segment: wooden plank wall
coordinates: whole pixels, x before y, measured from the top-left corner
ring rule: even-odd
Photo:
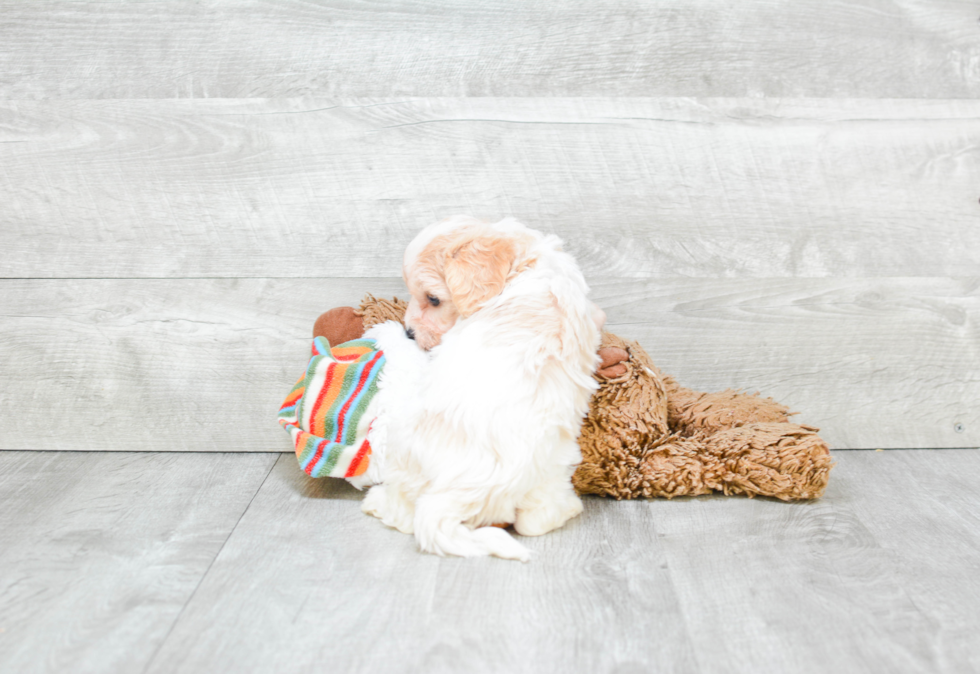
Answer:
[[[355,303],[363,293],[401,294],[400,253],[419,227],[459,211],[490,218],[510,215],[562,237],[583,267],[615,333],[640,340],[662,368],[694,388],[746,387],[788,402],[836,448],[980,446],[980,32],[976,7],[956,1],[871,0],[830,6],[819,1],[674,2],[331,2],[0,3],[0,449],[285,451],[290,445],[273,418],[278,403],[304,365],[313,318],[330,306]]]

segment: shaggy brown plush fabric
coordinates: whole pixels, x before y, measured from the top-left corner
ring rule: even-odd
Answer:
[[[614,379],[598,378],[601,387],[594,396],[579,439],[584,459],[572,479],[579,493],[612,496],[616,498],[667,497],[712,493],[762,495],[788,500],[819,498],[825,489],[833,463],[827,445],[820,439],[815,428],[788,423],[788,409],[768,398],[728,390],[717,393],[702,393],[681,387],[671,377],[662,375],[639,345],[605,333],[602,346],[623,348],[629,355],[626,374]]]
[[[379,299],[368,293],[363,299],[360,306],[354,313],[361,318],[365,330],[378,324],[390,320],[394,320],[402,323],[408,306],[408,302],[397,298],[391,300]]]
[[[703,393],[684,388],[671,377],[661,373],[639,345],[604,332],[600,353],[604,361],[596,377],[601,386],[592,399],[579,439],[583,460],[572,478],[578,493],[611,496],[618,499],[666,497],[715,493],[771,496],[783,500],[814,499],[823,495],[833,463],[826,443],[818,436],[816,428],[788,423],[789,409],[771,399],[730,390],[714,393]],[[334,319],[318,319],[318,329],[325,330],[335,321],[346,322],[339,331],[346,335],[351,328],[347,321],[361,320],[364,329],[387,320],[402,321],[407,305],[405,301],[376,299],[369,293],[357,311],[334,313]]]

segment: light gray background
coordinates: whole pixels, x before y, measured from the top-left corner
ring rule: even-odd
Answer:
[[[835,448],[970,447],[980,445],[980,151],[980,26],[972,3],[905,0],[826,5],[816,2],[496,2],[0,3],[0,405],[0,447],[10,449],[280,451],[287,440],[274,422],[275,408],[303,366],[314,317],[335,305],[356,303],[365,292],[402,296],[400,254],[419,227],[459,211],[487,218],[510,216],[563,237],[585,271],[615,333],[639,340],[662,368],[695,389],[757,389],[790,405]]]

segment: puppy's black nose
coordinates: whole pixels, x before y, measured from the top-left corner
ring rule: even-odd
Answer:
[[[410,328],[406,328],[405,332],[408,338],[414,340],[415,338],[415,332],[414,330]]]

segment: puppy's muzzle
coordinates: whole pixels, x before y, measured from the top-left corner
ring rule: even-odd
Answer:
[[[414,329],[410,328],[406,328],[405,332],[408,338],[414,340],[415,340],[415,333]]]

